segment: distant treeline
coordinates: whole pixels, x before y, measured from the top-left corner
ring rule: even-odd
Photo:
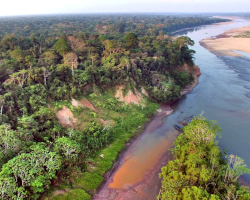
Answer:
[[[10,34],[14,34],[18,36],[29,36],[32,34],[36,34],[39,38],[52,37],[57,37],[62,35],[71,34],[76,36],[80,31],[93,34],[103,34],[108,35],[113,34],[117,35],[132,31],[138,35],[145,35],[145,34],[153,36],[158,35],[162,31],[165,33],[170,32],[189,27],[209,24],[226,21],[228,20],[223,19],[204,17],[183,16],[173,15],[168,16],[164,15],[123,14],[115,15],[116,14],[96,15],[91,14],[87,15],[78,15],[60,15],[42,16],[10,17],[0,18],[0,35]]]

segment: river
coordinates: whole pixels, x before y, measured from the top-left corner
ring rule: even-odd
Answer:
[[[178,133],[172,126],[187,118],[201,114],[209,120],[216,120],[220,125],[223,131],[222,138],[218,138],[220,148],[228,150],[228,154],[234,154],[244,159],[246,164],[250,167],[250,86],[250,55],[243,52],[237,52],[242,54],[242,57],[217,56],[200,46],[199,41],[203,39],[216,36],[223,33],[228,30],[245,26],[250,25],[250,21],[246,21],[242,19],[238,19],[232,23],[226,23],[218,25],[214,25],[202,26],[187,30],[175,33],[181,35],[186,35],[196,42],[192,49],[196,50],[195,59],[195,63],[200,67],[202,75],[199,78],[199,83],[194,90],[172,105],[174,111],[168,116],[160,115],[169,108],[162,107],[162,113],[154,118],[149,124],[141,135],[133,142],[129,146],[126,151],[121,154],[119,161],[112,173],[108,175],[106,182],[94,199],[99,200],[152,200],[156,198],[160,188],[160,179],[157,177],[161,167],[165,165],[169,159],[168,150],[172,145]],[[250,175],[246,175],[242,177],[248,182],[250,182]],[[157,126],[153,125],[157,122]]]

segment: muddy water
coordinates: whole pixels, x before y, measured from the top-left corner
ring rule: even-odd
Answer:
[[[116,169],[107,179],[107,181],[103,187],[93,199],[100,200],[127,199],[136,199],[140,200],[147,199],[154,199],[158,194],[160,186],[160,182],[158,175],[162,166],[166,165],[169,156],[167,151],[172,145],[179,132],[172,128],[172,123],[167,124],[163,124],[163,120],[166,116],[166,114],[172,111],[169,105],[162,105],[160,110],[150,122],[148,123],[143,132],[135,141],[131,143],[125,152],[121,155],[118,163]],[[149,186],[151,189],[147,190]]]
[[[229,57],[219,57],[211,53],[199,45],[199,41],[205,38],[212,37],[221,34],[227,30],[250,25],[250,22],[239,20],[230,24],[198,27],[187,31],[179,32],[180,35],[186,35],[195,41],[196,58],[195,62],[200,67],[202,74],[199,79],[199,83],[193,91],[181,100],[172,105],[174,112],[166,117],[163,113],[170,108],[162,106],[162,111],[152,120],[139,138],[135,140],[121,156],[117,165],[116,170],[107,178],[107,182],[94,198],[95,199],[111,200],[115,199],[124,200],[153,200],[159,192],[160,186],[160,182],[158,175],[162,166],[166,165],[169,158],[168,150],[172,145],[178,133],[173,127],[173,125],[184,119],[193,115],[203,114],[206,118],[215,120],[219,122],[223,131],[223,136],[219,141],[219,146],[228,150],[228,153],[232,153],[244,158],[246,163],[250,166],[250,122],[250,71],[250,59],[247,54],[242,53],[243,56],[235,58]],[[246,181],[250,182],[250,176],[244,176]]]

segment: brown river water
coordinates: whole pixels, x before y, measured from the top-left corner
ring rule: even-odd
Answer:
[[[172,147],[174,141],[179,132],[171,127],[166,131],[162,129],[163,125],[162,119],[166,117],[166,113],[172,110],[169,105],[161,105],[160,110],[146,126],[142,134],[135,139],[120,156],[119,160],[116,164],[114,170],[106,175],[107,181],[99,192],[94,198],[99,200],[128,199],[136,199],[140,200],[147,199],[154,199],[159,192],[160,181],[158,175],[162,166],[166,165],[169,157],[168,153],[168,149]],[[150,187],[150,192],[148,189]]]
[[[250,55],[242,52],[242,57],[216,56],[199,45],[199,41],[205,38],[217,36],[227,30],[250,25],[250,21],[239,19],[230,24],[202,26],[176,33],[175,34],[188,36],[195,41],[195,46],[191,48],[196,51],[195,62],[200,68],[202,74],[199,79],[199,83],[192,92],[188,94],[176,102],[171,106],[174,111],[167,117],[165,112],[171,109],[168,105],[162,105],[161,109],[147,125],[141,135],[129,144],[126,150],[121,154],[112,171],[106,174],[106,181],[94,197],[95,200],[155,200],[158,194],[161,186],[160,180],[158,175],[162,166],[165,166],[170,158],[169,150],[172,146],[175,139],[178,135],[178,131],[173,128],[173,125],[188,118],[201,114],[208,119],[215,120],[220,124],[223,131],[223,135],[219,142],[220,149],[226,148],[229,154],[234,154],[243,158],[248,166],[250,167],[250,98]],[[246,182],[250,182],[250,175],[242,176]]]

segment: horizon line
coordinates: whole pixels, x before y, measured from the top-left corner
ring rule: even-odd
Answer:
[[[0,17],[18,17],[35,16],[53,15],[77,15],[92,14],[96,15],[101,14],[250,14],[250,12],[233,12],[228,11],[222,12],[181,12],[171,12],[173,11],[167,12],[146,12],[148,11],[143,12],[137,11],[139,12],[93,12],[75,13],[46,13],[34,14],[30,14],[12,15],[0,15]]]

